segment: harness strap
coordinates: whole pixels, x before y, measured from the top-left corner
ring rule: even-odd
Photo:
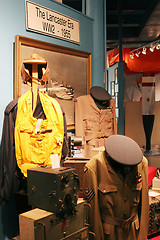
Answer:
[[[43,120],[44,119],[37,119],[36,127],[35,130],[35,134],[36,134],[40,131],[41,123]]]
[[[136,214],[133,215],[129,218],[125,220],[123,220],[113,216],[107,216],[103,214],[102,217],[102,221],[106,223],[110,223],[109,224],[118,226],[122,228],[125,228],[130,224],[136,219]]]

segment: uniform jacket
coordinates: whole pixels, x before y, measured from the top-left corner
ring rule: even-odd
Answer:
[[[120,173],[114,171],[109,164],[105,152],[102,152],[91,159],[86,165],[84,177],[85,178],[84,182],[86,187],[85,190],[85,195],[89,202],[91,206],[89,213],[89,217],[90,223],[93,227],[93,231],[96,235],[96,240],[146,240],[148,232],[149,212],[148,185],[148,166],[146,158],[144,156],[141,163],[136,166],[134,166],[130,173],[127,174],[125,180]],[[112,224],[106,220],[106,216],[115,217],[123,221],[128,219],[134,215],[134,220],[124,227],[120,226],[115,226],[112,222]],[[141,178],[137,178],[137,176],[141,176]]]
[[[16,118],[15,131],[15,147],[17,163],[25,177],[27,177],[27,170],[34,167],[44,165],[51,165],[51,161],[50,154],[58,154],[60,161],[61,159],[62,146],[63,142],[64,130],[63,116],[61,108],[59,104],[55,99],[50,97],[46,94],[39,92],[40,99],[46,118],[45,120],[39,119],[38,120],[33,116],[32,105],[32,92],[28,91],[18,99],[18,109]]]
[[[1,205],[5,205],[8,201],[12,192],[16,192],[22,188],[23,176],[19,168],[18,169],[15,153],[15,138],[14,136],[15,124],[17,113],[17,109],[18,99],[15,99],[9,103],[6,108],[4,112],[4,116],[3,127],[1,143],[0,162],[0,191]],[[67,141],[66,143],[67,135],[66,120],[64,112],[63,111],[64,125],[64,138],[63,145],[61,162],[63,162],[68,150],[67,147]],[[37,100],[37,105],[35,110],[33,116],[38,119],[39,118],[45,119],[45,115],[40,101],[39,94]]]
[[[90,158],[91,156],[91,150],[92,148],[104,146],[104,142],[105,138],[109,136],[117,133],[117,128],[115,110],[115,100],[113,99],[110,100],[110,106],[105,109],[100,109],[96,104],[93,98],[89,95],[85,95],[77,98],[75,104],[75,130],[76,136],[82,136],[83,138],[82,143],[83,141],[84,149],[84,154],[86,158]]]

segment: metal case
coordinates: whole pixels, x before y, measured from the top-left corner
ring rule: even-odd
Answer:
[[[76,213],[76,214],[71,217],[67,217],[63,219],[57,219],[55,214],[41,209],[36,208],[32,210],[25,213],[23,213],[19,215],[20,234],[20,240],[51,240],[55,239],[56,240],[69,240],[78,239],[85,240],[89,239],[89,231],[87,225],[87,208],[86,202],[82,200],[77,202]]]
[[[79,182],[78,176],[75,169],[71,168],[61,167],[62,168],[53,169],[50,167],[36,167],[28,170],[27,175],[28,173],[28,200],[30,205],[45,210],[55,213],[59,217],[63,217],[64,215],[68,215],[72,214],[75,210],[75,206],[77,205]]]

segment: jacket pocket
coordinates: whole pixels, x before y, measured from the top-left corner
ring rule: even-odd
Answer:
[[[96,126],[98,126],[96,121],[92,118],[88,117],[89,118],[84,118],[83,121],[84,135],[85,141],[89,141],[93,139],[97,138],[97,134],[96,134],[98,131],[98,127]]]
[[[105,194],[115,192],[117,192],[117,187],[114,185],[110,185],[112,184],[107,185],[102,183],[100,183],[98,188],[101,192]]]
[[[117,201],[116,194],[117,196],[117,187],[113,185],[107,185],[107,186],[103,184],[100,184],[98,188],[98,191],[99,205],[102,211],[105,211],[105,213],[110,215],[112,210],[113,206],[115,206],[116,203],[115,200]]]

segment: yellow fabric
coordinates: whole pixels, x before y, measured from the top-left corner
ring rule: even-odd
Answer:
[[[46,119],[41,121],[40,131],[36,133],[36,127],[37,119],[33,117],[32,104],[32,92],[28,90],[28,92],[21,96],[18,101],[18,107],[15,126],[15,148],[17,163],[25,177],[27,177],[27,169],[32,168],[38,166],[47,165],[51,165],[51,161],[50,156],[52,154],[58,154],[60,161],[61,157],[62,147],[63,144],[64,130],[63,116],[61,108],[58,102],[54,99],[43,93],[39,92],[40,99]]]

